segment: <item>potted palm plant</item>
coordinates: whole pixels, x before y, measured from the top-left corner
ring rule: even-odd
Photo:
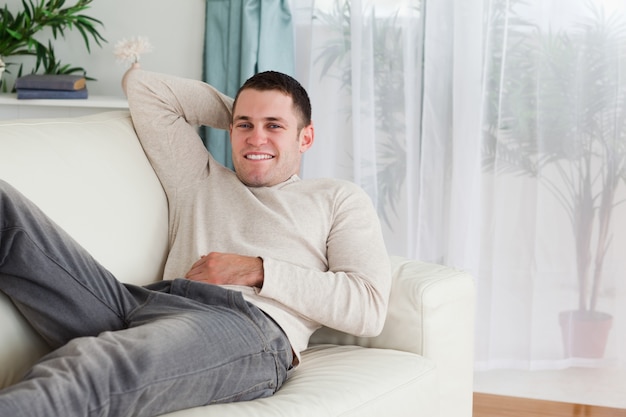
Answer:
[[[82,13],[89,8],[93,0],[79,0],[71,6],[65,6],[65,0],[22,0],[22,9],[16,13],[11,12],[6,4],[0,11],[0,62],[4,61],[7,74],[9,66],[18,64],[10,61],[10,57],[34,56],[35,62],[31,72],[42,72],[48,74],[54,74],[85,73],[84,68],[63,64],[56,58],[52,41],[60,38],[64,38],[67,30],[77,30],[81,35],[88,51],[90,51],[90,39],[101,47],[101,42],[106,42],[97,29],[103,23]],[[21,76],[24,62],[19,67],[17,76]],[[7,90],[5,83],[3,90]]]
[[[488,123],[485,132],[489,139],[483,153],[486,168],[493,169],[497,151],[498,169],[517,174],[536,176],[556,200],[567,216],[575,243],[578,297],[578,304],[573,310],[562,312],[559,317],[563,334],[564,350],[567,357],[602,357],[612,318],[609,314],[599,311],[598,301],[602,286],[605,257],[612,241],[611,224],[615,208],[623,202],[618,196],[626,180],[626,89],[622,81],[626,78],[626,69],[618,64],[626,57],[626,32],[624,23],[615,16],[607,16],[591,3],[591,18],[578,22],[573,31],[544,32],[538,27],[521,20],[511,19],[506,33],[513,48],[508,50],[507,60],[494,55],[492,73],[501,73],[501,62],[507,62],[507,71],[516,71],[500,85],[499,76],[488,89],[493,95],[488,104],[501,103],[499,124]],[[538,142],[538,133],[549,139]],[[491,17],[498,20],[498,13]],[[535,126],[542,126],[540,133]]]

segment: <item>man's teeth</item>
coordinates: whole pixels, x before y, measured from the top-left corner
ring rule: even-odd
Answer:
[[[273,157],[272,155],[264,154],[251,154],[246,156],[247,159],[257,160],[272,159]]]

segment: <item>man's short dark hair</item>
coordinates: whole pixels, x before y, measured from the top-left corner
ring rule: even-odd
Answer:
[[[246,89],[253,89],[259,91],[266,91],[275,90],[287,95],[292,98],[294,108],[301,124],[298,128],[300,129],[311,124],[311,106],[309,97],[306,91],[299,82],[289,75],[275,71],[266,71],[257,74],[251,77],[242,85],[237,94],[233,106],[234,109],[241,92]]]

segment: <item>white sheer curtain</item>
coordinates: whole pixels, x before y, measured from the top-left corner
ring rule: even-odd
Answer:
[[[626,367],[626,355],[626,103],[626,3],[622,0],[496,0],[332,1],[292,0],[296,35],[297,75],[311,93],[317,142],[306,155],[303,177],[330,176],[354,181],[367,190],[378,207],[390,253],[427,261],[439,262],[469,270],[477,278],[476,357],[477,368],[551,369],[572,366]],[[579,308],[580,293],[587,300],[597,293],[594,309],[610,314],[613,318],[607,346],[601,358],[564,349],[558,315],[565,310],[591,310],[588,300]],[[601,278],[595,292],[592,282],[594,275]]]
[[[449,246],[447,262],[472,269],[478,279],[477,342],[476,360],[479,368],[555,369],[573,366],[626,367],[626,257],[626,209],[624,205],[626,170],[626,3],[617,0],[575,1],[554,0],[510,1],[492,0],[483,2],[481,48],[461,48],[452,61],[466,62],[462,54],[475,50],[480,57],[480,124],[454,131],[452,143],[453,169],[464,176],[451,197],[467,203],[472,220],[458,216],[458,224],[474,224],[465,247]],[[453,87],[454,108],[453,125],[459,124],[458,115],[470,108],[464,91]],[[603,335],[592,330],[592,323],[600,323],[605,316],[612,316],[606,348],[600,348]],[[576,341],[576,330],[565,330],[583,317],[583,341]],[[469,142],[480,152],[467,159],[468,150],[459,150],[458,142]],[[465,84],[463,70],[453,77],[455,86]],[[452,241],[464,236],[458,229],[448,236]],[[461,32],[455,38],[467,43]],[[461,189],[471,185],[471,195]]]
[[[410,173],[416,170],[419,153],[421,62],[421,42],[422,31],[419,1],[336,1],[292,0],[296,30],[297,76],[307,85],[312,101],[317,142],[305,157],[303,173],[305,177],[335,177],[354,181],[366,189],[378,207],[382,219],[390,251],[405,255],[413,253],[414,240],[412,236],[415,222],[413,210],[417,176]]]

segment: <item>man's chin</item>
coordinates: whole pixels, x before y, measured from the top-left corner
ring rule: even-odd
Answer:
[[[240,175],[238,172],[237,176],[242,183],[248,187],[257,188],[262,187],[266,187],[272,185],[265,178],[261,176],[245,175]]]

